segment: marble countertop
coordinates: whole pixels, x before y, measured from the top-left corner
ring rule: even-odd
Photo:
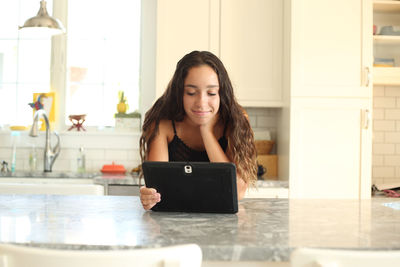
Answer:
[[[49,178],[66,179],[70,178],[79,179],[93,179],[95,184],[108,185],[144,185],[144,179],[140,178],[138,174],[132,174],[128,173],[124,174],[103,174],[99,172],[78,173],[74,172],[28,172],[20,171],[15,173],[0,173],[0,178],[13,178],[11,177],[20,178]],[[268,180],[257,180],[256,185],[260,188],[288,188],[288,181]]]
[[[296,247],[315,247],[369,249],[373,250],[400,249],[400,200],[380,198],[360,201],[354,200],[299,200],[277,199],[246,199],[239,202],[239,212],[234,214],[161,213],[143,210],[138,197],[100,196],[19,195],[0,195],[0,242],[6,242],[65,249],[123,249],[135,247],[155,247],[189,243],[196,243],[201,247],[204,261],[288,261],[290,253]]]

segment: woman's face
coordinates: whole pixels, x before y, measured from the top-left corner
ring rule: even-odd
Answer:
[[[183,104],[186,115],[194,124],[200,125],[208,123],[218,112],[220,104],[219,87],[218,77],[214,70],[207,65],[200,65],[202,66],[192,67],[189,71],[184,83],[184,89]]]

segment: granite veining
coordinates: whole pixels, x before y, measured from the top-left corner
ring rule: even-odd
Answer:
[[[196,243],[201,247],[205,261],[288,261],[290,253],[297,246],[382,250],[389,249],[400,249],[400,210],[391,207],[400,204],[400,200],[395,199],[349,200],[299,200],[277,199],[245,199],[239,202],[239,213],[233,214],[180,213],[143,211],[138,197],[106,196],[17,195],[0,195],[0,242],[6,242],[61,249],[125,249],[141,247],[156,247],[188,243]]]

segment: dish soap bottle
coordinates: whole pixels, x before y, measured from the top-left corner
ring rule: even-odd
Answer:
[[[37,169],[37,155],[36,148],[34,144],[32,144],[31,150],[29,156],[29,162],[30,170],[31,172],[35,172]]]
[[[86,170],[86,163],[84,150],[82,145],[79,150],[77,161],[77,172],[80,173],[84,173]]]

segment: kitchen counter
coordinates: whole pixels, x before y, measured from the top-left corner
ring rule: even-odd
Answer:
[[[0,173],[0,179],[5,178],[48,178],[67,179],[71,178],[76,179],[93,179],[94,184],[107,185],[144,185],[144,179],[139,178],[139,174],[103,174],[100,172],[76,173],[77,172],[28,172],[20,171],[15,173]],[[288,188],[288,181],[266,180],[257,180],[256,185],[259,188]]]
[[[123,249],[135,247],[155,247],[189,243],[196,243],[201,247],[204,261],[240,261],[287,262],[293,248],[306,246],[313,247],[365,249],[378,250],[400,249],[400,200],[380,198],[360,201],[352,200],[299,200],[277,199],[247,199],[240,201],[238,214],[161,213],[143,210],[138,197],[102,196],[15,195],[0,195],[0,242],[6,242],[54,248],[79,249]]]

